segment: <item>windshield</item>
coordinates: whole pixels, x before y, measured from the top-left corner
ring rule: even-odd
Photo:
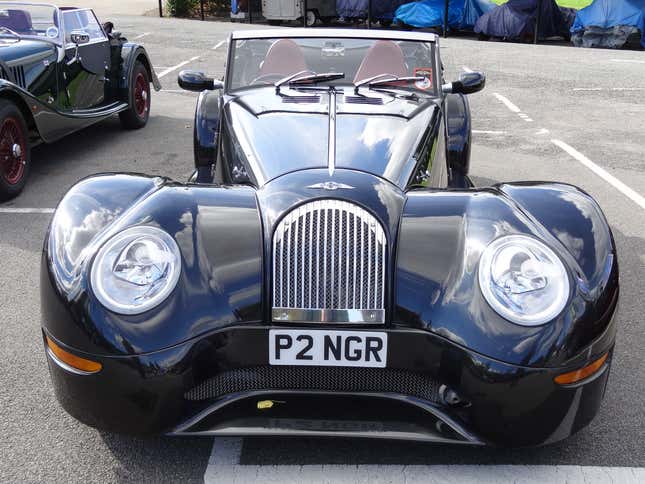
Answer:
[[[4,39],[18,36],[22,38],[35,38],[60,43],[60,34],[58,26],[58,13],[57,9],[51,6],[43,5],[33,5],[21,3],[12,3],[2,2],[0,5],[0,36]]]
[[[345,75],[325,76],[309,81],[318,85],[353,85],[381,75],[389,75],[390,83],[372,83],[374,88],[394,87],[435,95],[436,79],[434,64],[434,42],[342,38],[328,38],[247,39],[233,41],[226,89],[232,91],[252,87],[273,84],[301,72],[307,75],[336,73]],[[405,81],[396,79],[409,77],[419,78]],[[365,89],[373,87],[368,83],[362,83]]]

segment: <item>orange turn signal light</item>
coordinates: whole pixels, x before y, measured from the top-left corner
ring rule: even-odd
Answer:
[[[555,382],[562,385],[566,385],[576,383],[592,375],[601,369],[608,357],[608,353],[606,353],[590,364],[577,370],[559,375],[554,378]]]
[[[89,373],[96,373],[102,369],[102,364],[100,363],[76,356],[63,349],[50,338],[46,336],[47,345],[55,357],[65,364],[75,369]]]

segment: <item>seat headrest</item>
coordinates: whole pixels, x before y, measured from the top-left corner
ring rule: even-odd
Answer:
[[[18,33],[32,31],[32,25],[31,16],[28,12],[21,10],[15,10],[11,9],[7,11],[7,17],[1,20],[0,24]]]

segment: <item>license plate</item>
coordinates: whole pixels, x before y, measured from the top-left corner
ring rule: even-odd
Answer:
[[[269,348],[270,354],[269,361],[271,365],[337,366],[358,367],[385,367],[387,358],[387,333],[383,332],[344,331],[326,330],[276,329],[269,331]]]

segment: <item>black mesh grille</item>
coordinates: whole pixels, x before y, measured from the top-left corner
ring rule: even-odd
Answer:
[[[223,372],[209,379],[185,393],[186,400],[198,401],[217,398],[221,396],[233,393],[256,390],[313,390],[347,392],[365,392],[394,393],[416,397],[436,403],[438,386],[434,380],[423,374],[406,370],[386,368],[315,367],[299,366],[259,366],[257,367],[241,368]]]

